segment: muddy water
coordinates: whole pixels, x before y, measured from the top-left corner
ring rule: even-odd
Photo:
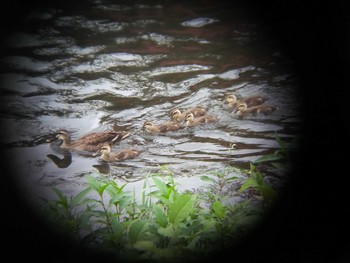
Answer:
[[[51,196],[50,186],[54,186],[69,194],[73,194],[85,187],[85,176],[100,174],[114,177],[118,182],[130,182],[130,189],[139,189],[143,178],[149,173],[158,171],[160,166],[167,165],[184,189],[196,188],[202,184],[198,177],[214,170],[222,170],[228,166],[247,168],[250,162],[279,148],[274,138],[276,134],[288,142],[297,135],[301,120],[298,109],[297,79],[289,57],[269,33],[269,29],[249,15],[248,11],[231,5],[226,8],[208,5],[204,6],[192,6],[188,4],[136,4],[124,5],[101,1],[87,1],[85,6],[41,8],[29,14],[24,24],[5,41],[6,54],[1,59],[1,91],[2,119],[1,140],[19,183],[30,199],[38,195]],[[128,131],[133,135],[115,146],[114,150],[131,147],[141,150],[142,154],[135,159],[111,164],[105,163],[98,157],[63,152],[56,142],[51,144],[45,142],[60,127],[74,132],[73,139],[90,132],[112,129]],[[148,120],[158,123],[169,121],[169,111],[174,108],[185,109],[197,105],[206,106],[209,114],[218,116],[218,122],[159,135],[149,135],[142,130],[143,123]],[[235,92],[238,96],[259,95],[269,97],[268,103],[279,108],[271,116],[253,116],[242,119],[236,117],[224,102],[224,95]]]

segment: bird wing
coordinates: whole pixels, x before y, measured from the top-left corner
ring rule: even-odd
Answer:
[[[95,132],[97,133],[93,133],[87,134],[81,137],[72,143],[76,144],[75,145],[79,144],[92,145],[96,145],[114,142],[121,140],[127,133],[121,132]]]

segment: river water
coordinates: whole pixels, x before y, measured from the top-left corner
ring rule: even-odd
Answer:
[[[68,194],[74,194],[85,187],[87,175],[103,174],[111,176],[121,183],[128,182],[131,190],[142,186],[142,180],[147,174],[159,171],[160,166],[165,165],[172,171],[181,188],[194,189],[204,183],[198,177],[213,171],[220,171],[227,167],[248,168],[250,162],[279,148],[275,139],[277,133],[283,140],[288,141],[297,136],[301,121],[297,88],[297,77],[293,69],[293,62],[270,33],[269,28],[251,15],[247,9],[232,5],[218,7],[213,3],[200,6],[173,2],[140,4],[122,4],[110,1],[88,1],[83,5],[42,8],[32,11],[25,19],[25,23],[10,35],[4,42],[6,52],[1,58],[1,91],[2,116],[1,143],[11,161],[14,173],[28,200],[34,200],[38,196],[51,197],[52,193],[50,187],[54,186]],[[67,154],[61,151],[57,145],[45,142],[60,127],[73,131],[73,139],[91,132],[113,129],[130,131],[131,136],[112,149],[116,150],[127,147],[133,147],[142,151],[141,155],[135,159],[111,164],[104,163],[99,157],[87,156],[75,153]],[[146,134],[141,128],[146,119],[158,123],[169,121],[169,111],[174,108],[184,109],[199,105],[206,107],[209,114],[218,116],[218,122],[159,135]],[[261,95],[269,98],[268,103],[279,108],[273,114],[253,116],[242,119],[236,117],[224,102],[225,94],[235,93],[240,96]]]

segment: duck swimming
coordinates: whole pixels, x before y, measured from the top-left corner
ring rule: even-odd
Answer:
[[[268,100],[266,99],[268,98],[259,95],[255,95],[246,97],[245,98],[237,99],[237,96],[233,94],[231,94],[226,96],[225,100],[228,104],[228,107],[231,108],[236,108],[242,103],[246,103],[247,105],[247,107],[256,106],[261,104]]]
[[[90,133],[83,136],[73,141],[72,141],[70,132],[62,129],[57,132],[56,138],[62,141],[59,147],[65,149],[71,149],[79,151],[83,151],[94,152],[98,151],[103,145],[108,144],[112,145],[128,137],[130,133],[123,131],[107,131]]]
[[[150,121],[145,121],[143,125],[143,129],[148,133],[153,134],[164,133],[170,131],[176,131],[184,127],[178,123],[174,122],[167,122],[160,124],[157,125]]]
[[[105,145],[103,146],[102,146],[99,152],[101,153],[101,158],[105,161],[109,162],[126,160],[127,159],[131,159],[137,157],[142,152],[135,149],[127,148],[121,150],[117,152],[111,152],[111,146],[109,145]]]
[[[185,119],[185,121],[187,126],[195,126],[209,123],[213,123],[217,121],[218,120],[216,116],[210,115],[206,115],[198,117],[195,118],[193,113],[188,113]]]
[[[183,121],[188,113],[193,113],[195,117],[202,116],[206,114],[206,109],[202,107],[198,106],[187,109],[183,112],[180,111],[180,109],[176,108],[170,111],[170,113],[171,119],[176,121],[179,122]]]
[[[264,104],[259,105],[250,107],[248,107],[246,103],[241,103],[237,108],[236,115],[242,117],[249,115],[263,114],[267,115],[270,114],[276,110],[278,109],[276,108],[278,107]]]

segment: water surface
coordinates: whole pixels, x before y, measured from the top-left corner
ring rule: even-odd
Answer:
[[[100,174],[113,177],[119,182],[129,182],[129,189],[140,189],[144,177],[150,173],[158,171],[160,166],[167,165],[183,189],[194,189],[203,184],[199,179],[200,175],[222,170],[226,167],[249,168],[249,163],[266,154],[274,152],[279,147],[275,139],[277,133],[284,141],[290,141],[297,136],[300,125],[299,102],[297,91],[297,80],[291,60],[269,33],[269,29],[248,14],[246,10],[230,5],[225,8],[213,5],[199,6],[179,3],[165,4],[118,4],[107,1],[87,1],[83,7],[60,7],[37,10],[28,15],[26,23],[5,40],[6,54],[1,59],[1,91],[2,117],[1,142],[11,162],[15,175],[30,201],[38,195],[48,197],[52,195],[50,187],[54,186],[68,194],[74,194],[85,187],[85,176]],[[126,147],[133,147],[143,152],[138,158],[110,165],[96,157],[64,152],[55,144],[47,144],[46,139],[60,127],[73,131],[73,139],[90,132],[113,129],[130,131],[133,135],[112,149],[116,150]],[[169,121],[169,111],[174,108],[186,109],[198,105],[206,107],[209,113],[218,117],[218,122],[159,135],[148,135],[141,129],[147,119],[157,123]],[[261,115],[238,119],[225,104],[224,95],[234,92],[240,96],[261,95],[269,98],[268,103],[279,108],[270,116]]]

